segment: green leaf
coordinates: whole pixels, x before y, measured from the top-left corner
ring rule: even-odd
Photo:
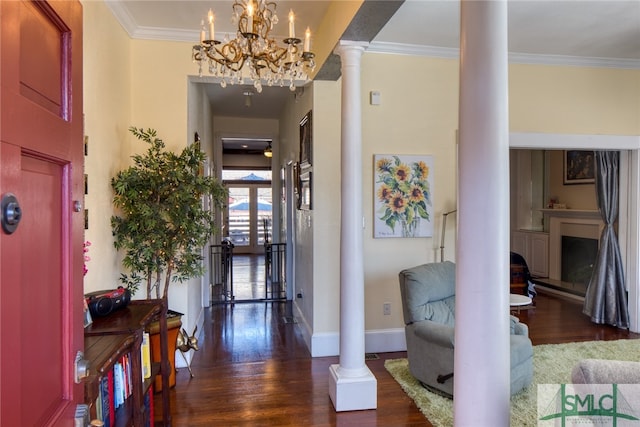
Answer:
[[[164,151],[164,142],[158,138],[155,130],[131,127],[130,131],[135,137],[149,145],[146,153],[132,156],[134,165],[117,173],[110,182],[114,192],[113,204],[121,212],[111,218],[115,249],[124,251],[122,264],[130,273],[120,280],[132,286],[134,281],[154,281],[167,272],[169,281],[181,281],[203,274],[201,250],[215,229],[214,216],[203,208],[203,197],[208,198],[214,208],[221,208],[228,199],[228,191],[215,178],[200,176],[199,171],[205,157],[198,144],[191,144],[178,153]]]

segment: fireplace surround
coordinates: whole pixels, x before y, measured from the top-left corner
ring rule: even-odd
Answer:
[[[599,210],[547,209],[543,209],[546,221],[549,226],[549,281],[551,285],[576,294],[584,296],[589,279],[584,276],[590,274],[584,270],[592,267],[596,257],[599,239],[604,226]],[[563,271],[563,263],[566,270],[570,263],[575,271]],[[565,255],[563,260],[563,239],[565,248]],[[567,254],[568,249],[571,253]]]

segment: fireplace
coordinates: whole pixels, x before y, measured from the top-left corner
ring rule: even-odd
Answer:
[[[586,291],[587,286],[591,277],[598,250],[598,239],[570,236],[561,236],[561,281],[571,283],[574,288]]]
[[[600,235],[604,225],[598,210],[544,209],[544,214],[548,217],[549,231],[549,284],[553,287],[577,295],[584,296],[593,268],[597,254]]]

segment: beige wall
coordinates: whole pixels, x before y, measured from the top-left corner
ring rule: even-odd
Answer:
[[[89,190],[85,198],[85,206],[89,211],[89,228],[85,232],[85,240],[92,242],[87,255],[92,259],[87,263],[88,271],[84,281],[86,292],[104,289],[111,289],[118,285],[118,279],[120,275],[120,259],[114,250],[110,222],[110,218],[113,212],[110,179],[123,166],[123,153],[127,152],[125,145],[129,137],[127,129],[131,124],[131,80],[132,66],[129,53],[131,41],[103,2],[85,1],[83,5],[84,31],[84,96],[85,134],[88,138],[88,154],[85,158],[85,172],[88,176]]]
[[[389,56],[378,54],[365,54],[362,63],[363,153],[364,212],[366,225],[364,233],[366,305],[366,329],[382,329],[403,326],[398,279],[398,271],[415,265],[439,260],[440,233],[443,213],[456,208],[456,143],[458,87],[458,62],[453,60],[419,58],[407,56],[393,56],[393,61],[389,61]],[[434,166],[431,171],[433,207],[431,220],[434,226],[434,238],[401,239],[397,238],[374,239],[372,226],[374,213],[373,172],[373,154],[430,155],[434,157]],[[455,252],[455,216],[447,220],[447,259],[453,259]],[[376,106],[369,104],[369,91],[380,91],[381,104]],[[382,316],[384,302],[391,302],[391,316]],[[413,77],[397,75],[399,70],[410,70]]]
[[[314,333],[334,332],[339,329],[339,301],[340,260],[340,188],[341,184],[340,171],[341,105],[340,96],[341,86],[339,82],[314,82],[313,101],[313,252],[314,321]]]
[[[191,140],[193,135],[188,135],[187,122],[187,98],[189,75],[197,74],[197,68],[190,58],[191,43],[138,40],[132,40],[131,57],[132,69],[131,86],[132,90],[131,97],[132,125],[146,128],[150,127],[156,129],[159,135],[164,141],[168,150],[181,150]],[[132,152],[139,152],[140,143],[132,146]]]
[[[515,132],[539,132],[550,133],[640,135],[640,70],[633,70],[598,68],[589,68],[514,64],[510,66],[509,88],[510,102],[510,131]]]

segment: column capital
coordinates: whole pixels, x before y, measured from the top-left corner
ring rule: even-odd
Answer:
[[[357,51],[364,52],[370,43],[361,41],[340,40],[334,50],[334,54],[340,55],[348,51]]]

